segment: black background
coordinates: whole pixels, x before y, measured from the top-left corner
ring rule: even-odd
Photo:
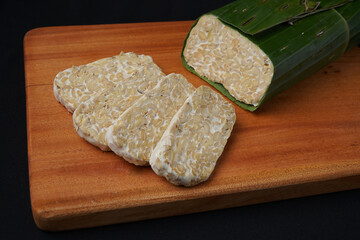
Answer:
[[[67,0],[43,1],[20,1],[0,0],[0,71],[0,121],[1,137],[6,142],[1,144],[0,179],[0,197],[1,201],[0,212],[0,239],[275,239],[360,239],[360,190],[355,190],[255,205],[166,218],[114,225],[95,228],[52,233],[38,230],[32,219],[29,192],[27,157],[25,85],[22,41],[25,33],[33,28],[49,26],[119,23],[162,21],[193,20],[202,14],[226,4],[231,1],[212,0],[144,1],[71,1]]]

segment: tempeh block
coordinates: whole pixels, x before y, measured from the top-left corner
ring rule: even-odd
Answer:
[[[183,54],[186,61],[198,74],[223,85],[233,97],[242,102],[256,106],[259,104],[270,84],[274,71],[273,65],[269,57],[255,44],[232,28],[222,23],[216,16],[210,15],[204,15],[199,20],[196,26],[191,30],[185,46]]]

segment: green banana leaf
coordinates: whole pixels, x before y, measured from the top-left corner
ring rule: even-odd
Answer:
[[[214,10],[213,14],[219,17],[224,22],[235,27],[245,33],[250,35],[254,35],[268,29],[285,22],[292,22],[306,16],[320,11],[324,11],[344,4],[352,0],[328,0],[324,1],[288,0],[274,0],[270,1],[266,0],[254,1],[237,0],[221,8]]]
[[[349,30],[349,39],[350,37],[349,43],[347,49],[348,50],[359,44],[360,44],[360,0],[356,0],[351,3],[336,9],[336,11],[342,15],[342,16],[347,22]]]
[[[300,18],[306,17],[307,16],[313,14],[330,9],[339,7],[349,2],[354,1],[352,0],[348,1],[340,0],[321,0],[319,5],[314,11],[310,11],[306,13],[301,14],[297,16],[295,16],[293,20],[290,20],[290,22],[292,22]]]

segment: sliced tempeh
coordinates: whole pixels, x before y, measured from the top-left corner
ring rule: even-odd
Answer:
[[[73,114],[73,120],[74,126],[79,135],[92,144],[104,151],[109,151],[110,149],[106,142],[105,135],[110,126],[114,124],[116,119],[118,119],[123,112],[127,109],[149,89],[151,89],[166,75],[151,66],[146,65],[134,75],[128,79],[124,79],[118,82],[114,88],[103,91],[102,93],[80,104]]]
[[[159,74],[162,74],[161,69],[155,64],[150,56],[136,54],[131,52],[125,53],[121,52],[119,55],[107,58],[104,58],[88,64],[79,66],[74,66],[58,73],[55,77],[53,87],[55,98],[68,109],[69,112],[74,112],[77,107],[83,102],[103,91],[114,87],[120,81],[128,79],[140,71],[146,66]]]
[[[174,117],[153,152],[150,159],[150,164],[155,173],[166,178],[170,182],[177,185],[192,186],[204,181],[208,179],[212,172],[218,159],[222,153],[224,148],[231,133],[236,117],[234,108],[231,104],[224,100],[222,96],[206,86],[201,86],[186,101]]]
[[[129,162],[138,165],[148,165],[151,153],[160,139],[167,127],[173,117],[183,104],[188,97],[194,92],[195,88],[180,74],[170,74],[161,80],[156,87],[148,91],[129,108],[124,112],[112,127],[108,131],[106,137],[107,142],[112,151]]]

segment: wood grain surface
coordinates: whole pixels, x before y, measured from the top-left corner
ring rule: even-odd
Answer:
[[[336,61],[310,77],[300,82],[268,102],[253,114],[235,106],[237,118],[234,129],[213,173],[207,182],[191,188],[174,186],[155,174],[149,167],[137,167],[128,163],[111,152],[103,152],[79,137],[73,127],[71,114],[54,99],[52,81],[58,72],[75,65],[85,64],[104,57],[109,57],[124,51],[150,55],[166,74],[174,72],[182,74],[196,87],[208,84],[187,71],[181,64],[180,55],[183,41],[193,21],[145,23],[84,26],[50,27],[35,29],[27,33],[24,39],[27,116],[29,176],[32,209],[35,221],[39,228],[52,231],[88,227],[162,217],[258,203],[331,192],[360,188],[360,48],[354,48]]]

